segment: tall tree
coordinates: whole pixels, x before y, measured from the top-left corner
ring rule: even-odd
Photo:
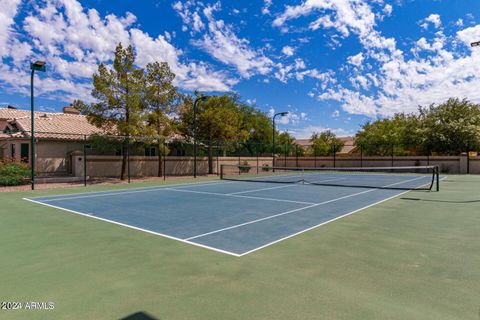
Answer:
[[[261,152],[267,152],[272,149],[270,146],[272,142],[272,122],[266,113],[262,112],[255,107],[244,104],[240,104],[238,109],[241,116],[241,129],[246,137],[245,142],[246,147],[252,155]]]
[[[337,138],[335,134],[329,130],[327,130],[320,133],[313,133],[310,140],[312,144],[311,148],[314,155],[325,156],[332,155],[336,152],[340,151],[344,147],[344,143],[341,139]]]
[[[208,156],[208,172],[213,174],[213,147],[220,142],[227,141],[245,141],[247,133],[240,129],[241,121],[241,116],[238,110],[238,97],[234,95],[228,95],[224,95],[211,97],[205,102],[199,102],[197,106],[197,126],[196,137],[199,142],[207,146]],[[180,110],[181,129],[186,136],[193,137],[193,103],[194,97],[188,96],[184,99],[184,103]]]
[[[275,147],[275,153],[283,153],[287,156],[290,155],[291,151],[295,150],[296,146],[295,139],[288,131],[285,131],[281,133],[276,132]]]
[[[158,177],[162,176],[162,160],[163,144],[168,136],[172,134],[173,130],[173,124],[170,116],[175,112],[178,105],[180,95],[177,88],[172,84],[175,77],[167,62],[156,62],[147,64],[146,69],[146,96],[145,100],[146,106],[146,114],[148,125],[146,128],[146,134],[151,137],[154,143],[156,143],[158,150]]]
[[[139,133],[141,126],[144,90],[144,71],[135,67],[133,48],[130,46],[124,49],[121,43],[116,46],[113,68],[108,68],[104,64],[100,64],[97,72],[93,76],[93,86],[92,95],[96,101],[90,105],[76,101],[75,104],[82,113],[86,115],[89,122],[100,128],[103,128],[107,133],[124,137],[123,141],[121,177],[122,181],[126,178],[127,156],[127,149],[129,145],[131,136]]]
[[[361,130],[356,134],[356,145],[361,148],[363,153],[366,155],[389,156],[393,153],[399,155],[417,152],[421,147],[422,142],[421,137],[418,133],[418,129],[420,124],[416,115],[402,114],[396,114],[391,118],[383,119],[367,123],[363,125]]]
[[[418,135],[423,137],[423,142],[431,150],[439,153],[457,155],[464,152],[480,148],[480,105],[471,102],[465,99],[463,100],[452,98],[437,106],[433,105],[426,107],[420,107],[420,123]]]

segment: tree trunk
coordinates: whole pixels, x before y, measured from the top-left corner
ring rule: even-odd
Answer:
[[[213,149],[211,144],[209,141],[208,150],[208,172],[209,174],[213,174]]]
[[[121,176],[121,180],[125,180],[126,178],[127,159],[127,149],[126,142],[124,142],[122,149],[122,159]]]
[[[161,146],[162,148],[162,143],[160,142],[158,142],[158,177],[162,177],[163,172],[162,171],[162,163],[163,165],[162,158],[162,151]]]

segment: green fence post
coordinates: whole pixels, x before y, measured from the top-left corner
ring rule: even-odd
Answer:
[[[84,184],[85,188],[87,185],[87,149],[87,144],[86,146],[87,141],[87,137],[85,134],[84,138],[83,153],[83,168]]]

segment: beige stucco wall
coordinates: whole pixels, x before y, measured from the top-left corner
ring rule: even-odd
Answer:
[[[37,171],[41,174],[71,174],[70,153],[76,151],[83,150],[83,143],[79,142],[48,141],[44,141],[40,140],[36,145],[37,165]]]
[[[12,161],[20,161],[21,159],[21,144],[24,143],[28,144],[30,146],[29,140],[25,139],[8,139],[0,141],[0,146],[3,150],[3,154],[1,158],[2,159]],[[13,158],[11,156],[11,145],[15,145],[15,154]]]
[[[74,159],[77,167],[82,169],[76,171],[76,175],[83,175],[82,159],[83,153],[83,142],[50,141],[40,140],[37,144],[36,152],[37,156],[36,169],[41,175],[60,174],[73,174],[70,154],[75,150],[80,157]],[[443,173],[467,173],[467,156],[435,156],[425,157],[405,156],[393,158],[393,166],[438,165]],[[121,156],[96,156],[90,155],[87,159],[87,175],[93,177],[119,177],[121,168]],[[334,166],[341,167],[380,167],[392,166],[392,157],[379,157],[337,156]],[[276,166],[297,167],[334,167],[333,157],[299,157],[297,162],[297,157],[276,157]],[[158,171],[158,157],[130,156],[131,176],[156,176]],[[186,157],[168,156],[165,161],[166,175],[193,175],[193,157]],[[9,157],[11,143],[16,144],[16,161],[20,160],[21,143],[29,143],[29,139],[11,139],[7,141],[0,141],[0,148],[4,144],[3,155],[0,149],[0,157]],[[258,163],[256,157],[240,157],[241,164],[245,162],[253,166],[272,165],[272,158],[268,157],[258,157]],[[219,162],[214,156],[213,172],[217,173],[221,164],[239,164],[239,157],[218,157]],[[480,174],[480,157],[470,157],[470,173]],[[197,166],[198,174],[206,174],[208,170],[207,158],[199,156]]]
[[[119,156],[88,156],[87,161],[87,175],[90,177],[119,177],[121,172],[122,158]],[[130,156],[130,171],[132,176],[156,176],[158,173],[158,157]],[[165,169],[166,175],[173,176],[193,175],[193,157],[186,157],[170,156],[165,159]],[[219,157],[217,163],[217,158],[213,158],[213,173],[217,173],[221,164],[238,164],[238,157]],[[203,175],[208,173],[208,159],[205,157],[197,157],[197,174]],[[242,163],[246,162],[253,166],[257,166],[257,158],[253,157],[242,157],[241,160]],[[272,165],[272,161],[270,157],[258,158],[258,165]]]
[[[399,166],[436,165],[440,167],[441,172],[448,173],[466,173],[466,164],[462,163],[466,161],[466,157],[458,156],[432,156],[428,157],[418,156],[414,156],[390,157],[378,157],[366,156],[362,158],[354,156],[350,157],[337,157],[335,160],[335,167],[382,167]],[[298,167],[329,167],[334,167],[333,157],[304,157],[298,157]],[[280,157],[276,159],[276,166],[297,167],[297,157]],[[470,173],[480,173],[480,161],[480,157],[472,157],[470,160]]]
[[[51,141],[40,140],[36,144],[36,169],[39,174],[65,174],[69,173],[69,163],[70,159],[69,155],[72,151],[79,150],[83,150],[83,144],[75,142]],[[29,144],[29,156],[30,154],[30,139],[11,139],[0,141],[0,146],[4,145],[3,156],[0,152],[1,159],[6,159],[16,161],[21,161],[21,144]],[[15,147],[15,155],[13,159],[11,159],[10,152],[12,143]]]

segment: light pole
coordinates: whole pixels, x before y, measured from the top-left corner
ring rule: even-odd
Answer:
[[[31,189],[34,190],[35,188],[35,142],[34,119],[34,75],[35,71],[44,72],[46,71],[46,63],[42,61],[37,61],[30,64],[31,74],[31,131],[31,153],[30,157],[31,159]]]
[[[275,167],[275,132],[276,134],[275,125],[275,118],[278,116],[283,116],[281,117],[288,115],[288,112],[280,112],[275,114],[274,115],[272,120],[273,124],[273,128],[272,141],[272,167]]]
[[[194,114],[193,115],[194,119],[193,120],[193,129],[194,149],[194,178],[196,178],[197,174],[197,145],[196,136],[197,126],[196,119],[197,103],[200,101],[206,102],[210,97],[208,96],[201,96],[197,98],[196,98],[194,102],[193,109]]]

